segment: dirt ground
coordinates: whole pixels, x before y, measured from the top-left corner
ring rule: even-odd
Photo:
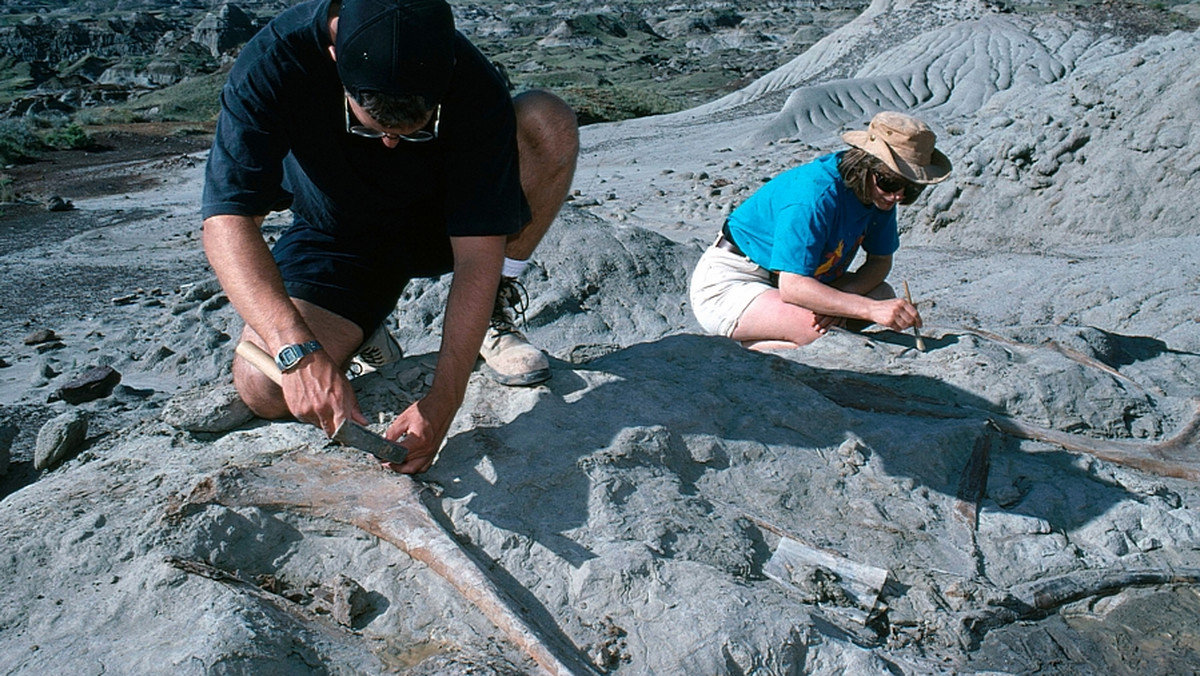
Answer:
[[[117,125],[92,128],[87,131],[95,143],[88,149],[47,151],[38,161],[10,166],[0,171],[0,179],[9,179],[13,204],[0,205],[0,222],[12,218],[18,205],[44,206],[46,200],[56,195],[68,200],[134,191],[153,180],[134,165],[148,160],[167,159],[207,150],[211,143],[211,131],[191,125],[185,127],[176,121]]]
[[[172,268],[148,259],[131,264],[110,260],[102,246],[90,258],[85,251],[58,254],[55,245],[89,231],[148,218],[160,211],[132,197],[162,180],[169,169],[199,164],[199,154],[211,145],[211,133],[180,133],[180,123],[147,123],[88,129],[95,144],[84,150],[47,151],[37,161],[0,168],[0,179],[6,186],[0,206],[0,258],[4,274],[0,289],[0,369],[13,372],[33,349],[22,344],[24,337],[36,329],[45,328],[61,331],[69,323],[113,311],[112,299],[136,289],[175,288],[181,280],[194,281],[206,274],[201,251],[183,252]],[[53,412],[44,402],[26,400],[22,403],[7,402],[0,414],[0,434],[6,426],[35,431]],[[31,464],[32,435],[23,435],[12,445],[13,464],[0,484],[1,496],[37,478]],[[100,209],[71,208],[52,212],[46,205],[55,197],[68,202],[123,194],[131,197],[128,206]],[[53,354],[36,356],[41,369],[61,370]],[[199,228],[199,213],[197,209],[194,226]]]
[[[148,123],[95,128],[88,131],[96,143],[88,149],[46,152],[38,161],[4,168],[0,179],[8,179],[8,200],[0,204],[0,257],[65,240],[85,231],[146,217],[144,206],[132,202],[127,208],[99,212],[74,209],[74,201],[92,197],[128,195],[148,189],[161,180],[165,171],[180,166],[194,166],[201,161],[196,155],[211,146],[210,133],[178,133],[179,123]],[[132,283],[154,285],[155,279],[140,279],[153,273],[153,265],[120,279],[111,279],[107,272],[101,280],[85,280],[80,270],[58,270],[55,258],[38,255],[27,261],[24,255],[10,260],[10,265],[29,264],[32,273],[10,276],[8,287],[0,296],[0,318],[5,326],[25,315],[25,322],[72,314],[92,295],[105,302],[109,294],[118,295]],[[62,294],[69,307],[58,307],[43,293],[49,284],[61,284],[68,280],[78,287],[78,293]],[[69,209],[52,211],[47,204],[56,199],[69,203]],[[66,275],[55,283],[53,272]]]

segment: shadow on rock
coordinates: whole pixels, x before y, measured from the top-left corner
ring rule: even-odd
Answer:
[[[496,527],[529,536],[577,567],[594,555],[594,544],[608,540],[639,540],[661,555],[703,560],[742,575],[762,565],[746,559],[754,548],[747,540],[727,544],[746,551],[722,551],[722,544],[695,524],[745,531],[729,520],[745,515],[761,517],[819,541],[867,551],[880,541],[905,542],[930,566],[976,574],[975,523],[959,523],[944,516],[970,497],[969,482],[980,484],[974,499],[993,498],[987,509],[1011,510],[1035,520],[1030,532],[1071,530],[1085,524],[1122,500],[1125,489],[1099,479],[1074,455],[1063,452],[1017,453],[1014,439],[992,443],[992,466],[1003,468],[989,479],[987,464],[974,459],[981,436],[1000,436],[985,424],[992,405],[967,392],[929,378],[875,376],[876,388],[841,371],[815,369],[772,356],[751,353],[724,339],[681,335],[627,348],[571,371],[556,363],[555,377],[524,411],[453,436],[427,477],[444,485],[449,499],[468,501],[473,512]],[[497,387],[483,393],[480,406],[500,412],[508,393]],[[903,416],[873,405],[888,399],[907,408]]]

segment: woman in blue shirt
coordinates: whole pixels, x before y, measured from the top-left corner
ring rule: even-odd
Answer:
[[[773,178],[731,214],[715,243],[702,255],[692,279],[690,295],[694,313],[705,331],[733,338],[754,349],[788,348],[808,344],[825,334],[830,326],[863,326],[873,323],[898,331],[922,324],[915,306],[897,296],[885,281],[899,244],[895,205],[913,203],[925,186],[945,180],[952,169],[948,158],[934,147],[935,135],[925,123],[902,113],[882,112],[873,117],[867,130],[848,132],[842,137],[852,148],[818,158]],[[854,271],[847,270],[861,247],[866,261]]]

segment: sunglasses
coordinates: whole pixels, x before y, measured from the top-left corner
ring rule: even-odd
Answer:
[[[352,116],[349,104],[349,100],[347,96],[344,100],[346,129],[347,133],[370,139],[389,139],[417,143],[432,141],[438,138],[440,119],[441,103],[437,105],[434,110],[432,129],[421,129],[410,134],[393,134],[373,129],[360,124],[353,124],[355,120]]]
[[[876,185],[880,191],[889,194],[893,194],[902,191],[906,199],[911,199],[921,194],[925,187],[924,185],[914,183],[904,178],[898,176],[886,174],[874,170],[873,174]]]

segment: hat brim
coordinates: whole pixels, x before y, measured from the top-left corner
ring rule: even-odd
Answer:
[[[948,157],[935,148],[931,153],[931,161],[929,165],[922,166],[910,164],[897,157],[888,144],[877,137],[873,141],[871,132],[860,130],[845,132],[841,137],[847,144],[865,151],[880,159],[891,169],[913,183],[925,185],[938,183],[947,179],[953,167]]]

